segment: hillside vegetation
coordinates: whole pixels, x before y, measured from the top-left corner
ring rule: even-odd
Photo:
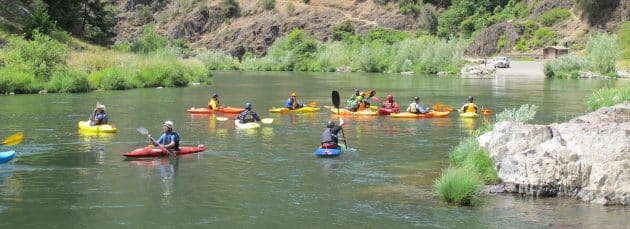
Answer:
[[[161,86],[184,86],[191,82],[208,83],[211,69],[229,69],[267,71],[312,71],[417,72],[435,73],[440,71],[455,72],[465,63],[464,56],[483,57],[500,54],[541,54],[541,48],[550,45],[565,45],[579,55],[589,52],[588,39],[600,33],[620,33],[612,39],[623,50],[627,50],[627,26],[619,23],[628,20],[628,1],[608,0],[601,1],[587,0],[398,0],[349,1],[267,0],[245,1],[226,0],[212,1],[188,0],[168,1],[164,0],[72,1],[32,0],[6,0],[7,4],[0,4],[0,54],[0,93],[30,93],[44,90],[58,92],[78,92],[99,89],[120,89]],[[610,63],[596,63],[587,65],[604,73],[611,72]],[[622,51],[618,59],[617,67],[627,67],[627,51]]]

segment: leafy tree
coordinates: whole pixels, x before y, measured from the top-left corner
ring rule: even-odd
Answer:
[[[32,15],[25,28],[26,34],[26,39],[32,39],[35,32],[36,31],[39,33],[47,35],[53,30],[55,25],[53,21],[49,16],[47,10],[46,4],[41,0],[36,0],[34,3],[34,7]]]
[[[52,19],[57,22],[57,26],[71,33],[76,36],[86,38],[91,41],[101,44],[109,43],[109,38],[113,37],[112,29],[115,24],[114,19],[115,7],[111,1],[95,0],[44,0],[48,6],[48,11]]]
[[[575,0],[577,7],[582,10],[582,18],[587,20],[592,24],[596,24],[598,19],[600,19],[605,16],[609,17],[612,10],[618,6],[620,2],[619,0]]]
[[[351,21],[347,20],[333,27],[333,30],[332,39],[335,40],[339,41],[344,40],[349,36],[351,36],[355,34],[355,30],[353,25],[352,25]]]
[[[152,26],[146,26],[144,30],[140,37],[136,40],[132,46],[131,50],[138,53],[147,53],[155,51],[167,47],[168,43],[168,39],[165,37],[160,35],[155,32]]]

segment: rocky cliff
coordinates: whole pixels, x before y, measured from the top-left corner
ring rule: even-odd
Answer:
[[[142,27],[155,22],[157,31],[168,36],[172,40],[183,38],[195,47],[228,52],[235,56],[240,57],[247,51],[260,55],[264,55],[273,42],[278,38],[286,35],[295,28],[299,28],[318,39],[324,41],[330,39],[333,27],[345,21],[350,21],[358,34],[364,34],[372,27],[380,27],[413,32],[420,26],[414,17],[401,14],[395,9],[388,9],[365,0],[347,1],[313,0],[307,3],[303,1],[277,0],[273,9],[265,9],[259,0],[243,0],[237,1],[240,11],[238,17],[226,17],[218,1],[202,1],[196,5],[190,6],[183,6],[177,1],[170,1],[163,5],[153,4],[149,1],[131,0],[118,0],[121,11],[115,31],[117,35],[115,41],[121,41],[130,40],[142,32]],[[150,12],[141,15],[140,11],[146,12],[149,5]]]
[[[619,204],[626,205],[630,204],[630,103],[600,109],[592,113],[572,119],[567,123],[544,125],[532,125],[510,122],[501,122],[496,124],[493,131],[485,134],[478,138],[480,146],[488,151],[495,164],[499,177],[503,180],[504,191],[539,196],[567,196],[576,197],[585,201],[606,204]]]

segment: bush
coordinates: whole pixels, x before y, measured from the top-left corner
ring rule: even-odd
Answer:
[[[131,48],[132,51],[138,53],[147,53],[159,50],[167,47],[168,43],[168,39],[164,36],[157,34],[154,30],[152,26],[146,26],[143,31],[139,38],[134,42]]]
[[[568,9],[560,8],[555,8],[553,9],[548,11],[541,15],[538,20],[542,25],[547,26],[551,26],[567,18],[571,15],[571,13]]]
[[[103,89],[108,90],[122,90],[136,88],[144,86],[137,80],[137,74],[131,68],[117,67],[109,67],[99,71],[91,73],[88,77],[88,81],[91,88]]]
[[[9,67],[0,68],[0,94],[12,93],[21,94],[31,93],[39,91],[41,89],[34,76],[32,72],[16,68]]]
[[[534,118],[538,108],[539,107],[535,105],[523,104],[525,105],[521,105],[518,109],[506,109],[497,115],[496,118],[497,122],[506,121],[521,122],[526,123]]]
[[[567,55],[564,55],[555,60],[549,61],[544,64],[544,74],[549,78],[569,78],[571,72],[578,72],[584,69],[588,68],[588,62],[584,59],[571,54]]]
[[[46,86],[46,91],[53,93],[70,93],[85,92],[89,92],[90,90],[87,73],[77,70],[65,70],[61,69],[54,72],[52,77],[50,81]]]
[[[240,9],[238,3],[234,0],[221,0],[219,3],[219,8],[222,15],[227,18],[238,17],[240,16]]]
[[[456,203],[460,205],[474,205],[478,203],[479,194],[483,186],[483,181],[477,176],[475,172],[464,168],[457,168],[451,167],[441,174],[443,175],[435,182],[434,186],[442,200],[451,203]]]
[[[542,28],[540,28],[535,32],[534,37],[533,46],[539,48],[541,48],[548,45],[553,44],[556,42],[555,40],[558,34],[549,28],[545,27]]]
[[[333,27],[332,35],[332,39],[338,41],[344,40],[349,36],[350,36],[354,35],[355,31],[354,27],[351,22],[352,21],[347,20]]]
[[[604,88],[600,89],[592,94],[588,97],[586,103],[587,111],[593,111],[603,107],[607,107],[615,105],[624,102],[630,102],[630,87],[625,87],[623,88]]]
[[[205,65],[208,70],[239,70],[239,63],[238,59],[231,56],[222,52],[212,51],[205,51],[196,56],[200,60]]]
[[[65,45],[45,35],[36,32],[33,35],[33,40],[29,41],[16,37],[10,38],[9,43],[4,53],[4,58],[5,66],[24,70],[29,72],[29,75],[33,75],[39,82],[48,82],[53,71],[57,68],[65,68],[67,59],[69,56],[70,50],[67,45]]]
[[[262,4],[264,9],[267,10],[271,10],[275,8],[276,1],[274,0],[262,0]]]
[[[616,36],[603,33],[599,33],[589,37],[586,48],[587,52],[586,58],[589,60],[591,68],[594,72],[605,74],[613,72],[616,72],[615,66],[615,62],[619,54],[616,44]]]

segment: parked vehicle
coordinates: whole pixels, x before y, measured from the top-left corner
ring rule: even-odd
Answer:
[[[510,66],[510,62],[508,58],[504,56],[499,56],[493,59],[492,64],[495,68],[509,68]]]

